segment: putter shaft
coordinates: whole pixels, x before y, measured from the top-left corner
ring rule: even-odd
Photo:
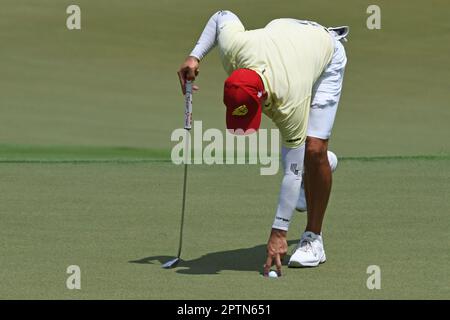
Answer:
[[[178,260],[179,259],[181,255],[182,247],[183,235],[184,223],[185,205],[186,201],[187,179],[188,159],[189,137],[189,132],[190,131],[186,130],[185,147],[185,157],[184,170],[183,191],[182,203],[181,222],[180,229],[179,244],[179,248],[177,256]]]
[[[187,179],[188,160],[191,158],[189,157],[190,151],[190,142],[189,144],[190,137],[190,133],[192,117],[192,82],[187,80],[186,85],[185,108],[185,134],[186,132],[185,140],[184,163],[184,170],[183,189],[182,204],[181,219],[179,239],[179,245],[178,250],[177,257],[163,264],[163,268],[170,268],[175,267],[179,263],[181,255],[182,249],[183,238],[184,220],[186,199]]]

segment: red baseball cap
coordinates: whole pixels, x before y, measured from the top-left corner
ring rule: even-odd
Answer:
[[[227,109],[226,114],[226,121],[227,129],[231,131],[235,134],[247,134],[255,132],[259,129],[261,120],[262,101],[268,96],[264,89],[264,85],[258,73],[249,69],[236,69],[226,80],[224,86],[224,103]]]

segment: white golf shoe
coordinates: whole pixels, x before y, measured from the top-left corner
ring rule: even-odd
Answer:
[[[296,268],[305,267],[315,267],[322,263],[326,262],[326,257],[323,245],[323,240],[321,235],[318,235],[312,232],[307,231],[303,233],[303,234],[297,247],[295,251],[289,260],[288,267]]]
[[[296,206],[296,210],[300,212],[306,212],[307,210],[306,197],[305,195],[304,182],[302,181],[301,187],[298,200]],[[331,169],[331,172],[334,172],[336,169],[338,164],[338,160],[336,154],[331,151],[328,151],[327,154]]]

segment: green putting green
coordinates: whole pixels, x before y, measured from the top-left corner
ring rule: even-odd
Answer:
[[[259,166],[190,166],[183,260],[176,269],[164,270],[160,265],[177,252],[182,184],[182,167],[168,163],[6,164],[0,166],[2,181],[2,231],[0,235],[2,262],[0,298],[59,298],[216,299],[277,299],[404,298],[409,299],[448,298],[448,230],[445,221],[450,205],[444,199],[450,177],[450,158],[437,160],[397,159],[371,161],[343,160],[334,177],[335,183],[324,230],[324,238],[328,261],[316,269],[284,269],[284,277],[275,280],[262,278],[260,274],[265,258],[265,246],[276,203],[280,176],[259,176]],[[67,290],[66,285],[66,267],[77,264],[81,269],[81,290]],[[289,233],[290,249],[294,248],[305,223],[305,214],[296,213]],[[367,290],[367,270],[371,264],[381,267],[381,290]]]
[[[69,31],[66,27],[66,8],[74,1],[46,0],[2,0],[0,7],[0,173],[0,299],[112,299],[338,299],[342,298],[359,299],[449,299],[448,230],[450,163],[450,138],[448,88],[450,37],[449,3],[420,0],[376,1],[381,8],[382,30],[366,29],[367,8],[373,1],[286,0],[277,5],[272,0],[227,1],[226,6],[219,1],[197,0],[188,5],[182,0],[154,1],[76,0],[81,9],[81,31]],[[160,264],[177,253],[183,170],[169,161],[172,130],[183,126],[183,100],[175,72],[196,41],[209,16],[220,8],[235,11],[249,29],[262,27],[274,18],[287,17],[314,20],[328,26],[350,25],[351,30],[347,47],[348,61],[342,98],[330,146],[342,160],[334,177],[333,191],[325,222],[324,238],[328,261],[316,269],[284,269],[284,277],[276,280],[262,278],[259,273],[265,258],[265,246],[275,210],[281,175],[261,176],[257,165],[192,165],[189,170],[183,261],[175,270],[162,270]],[[194,120],[203,120],[203,128],[225,128],[222,88],[226,76],[215,50],[202,62],[198,93],[194,95]],[[67,266],[78,265],[81,269],[81,291],[66,289]],[[378,265],[381,269],[381,290],[367,290],[367,266]],[[305,214],[296,213],[289,235],[291,251],[305,223]],[[274,128],[266,118],[261,127]]]

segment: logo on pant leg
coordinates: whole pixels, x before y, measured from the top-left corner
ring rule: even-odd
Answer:
[[[284,222],[288,222],[291,220],[278,216],[275,217],[277,218],[275,219],[280,220]]]
[[[286,140],[287,143],[290,143],[298,141],[302,139],[301,137],[299,138],[298,138]]]
[[[297,163],[292,163],[290,166],[290,170],[296,175],[298,176],[299,174],[299,170],[297,168]]]

